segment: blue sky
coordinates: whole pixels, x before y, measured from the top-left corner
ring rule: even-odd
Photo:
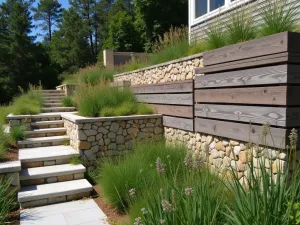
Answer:
[[[32,29],[32,35],[35,36],[38,34],[40,34],[44,35],[46,33],[43,31],[38,27]],[[69,9],[69,0],[58,0],[58,2],[62,4],[62,7],[67,9],[68,7]],[[41,41],[43,40],[43,36],[37,36],[36,41]],[[35,3],[33,5],[34,7],[38,4],[39,0],[35,0]],[[35,25],[39,24],[35,21],[33,21],[33,24]],[[0,3],[5,2],[5,0],[0,0]]]

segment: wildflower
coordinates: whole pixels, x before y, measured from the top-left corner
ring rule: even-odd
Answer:
[[[188,196],[192,195],[193,191],[193,189],[188,187],[186,188],[185,189],[185,195]]]
[[[144,215],[148,213],[146,212],[148,212],[146,208],[142,208],[141,211],[143,214]]]
[[[156,161],[156,169],[159,175],[160,174],[161,174],[165,172],[165,166],[162,162],[160,158],[158,157]]]
[[[136,195],[136,191],[135,188],[131,188],[129,191],[129,195],[132,197],[134,197]]]
[[[192,167],[193,165],[193,161],[191,153],[187,153],[184,160],[184,163],[186,167]]]
[[[160,224],[164,224],[165,222],[165,220],[161,219],[160,220]]]
[[[142,221],[141,217],[138,217],[134,219],[134,225],[143,225],[142,222]]]
[[[163,208],[163,211],[166,212],[171,212],[172,210],[172,204],[170,204],[170,202],[166,200],[162,200],[161,204]]]

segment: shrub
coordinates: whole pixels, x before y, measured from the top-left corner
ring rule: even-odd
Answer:
[[[18,125],[20,126],[15,126],[11,127],[10,132],[10,136],[12,140],[12,141],[15,145],[18,141],[23,140],[26,138],[25,133],[25,127],[22,125]]]
[[[223,47],[226,45],[227,39],[226,33],[224,31],[221,24],[220,23],[220,19],[218,18],[215,23],[212,23],[205,32],[207,36],[205,45],[206,45],[207,50],[211,50]]]
[[[262,18],[263,22],[260,26],[260,35],[262,36],[266,36],[282,32],[289,31],[296,31],[297,29],[297,20],[298,10],[294,3],[290,3],[286,0],[267,0],[267,5],[264,9],[262,14]]]
[[[61,101],[62,101],[63,106],[67,107],[71,107],[74,106],[74,102],[73,98],[69,96],[64,96],[66,97],[63,97]]]
[[[256,31],[253,20],[252,15],[252,9],[248,6],[246,4],[246,6],[239,8],[231,13],[230,18],[230,24],[229,22],[226,28],[226,31],[228,39],[227,41],[229,45],[247,41],[256,38]]]
[[[105,199],[120,211],[126,211],[134,201],[134,198],[139,198],[146,189],[150,189],[158,185],[158,175],[155,168],[155,162],[159,156],[164,162],[173,162],[168,164],[165,167],[166,176],[172,176],[170,175],[176,172],[178,163],[184,158],[185,147],[166,147],[162,141],[157,143],[143,143],[134,147],[134,153],[126,156],[122,159],[116,161],[108,160],[103,161],[99,178],[99,183],[103,189],[103,195]],[[181,171],[177,171],[178,175]]]
[[[111,107],[106,107],[102,108],[99,114],[100,116],[107,117],[116,116],[115,108]]]
[[[82,163],[79,157],[77,156],[79,155],[73,155],[72,158],[71,158],[69,163],[73,165],[78,165]]]
[[[9,148],[9,146],[11,142],[11,138],[9,134],[5,132],[3,125],[3,124],[0,123],[0,160],[5,159],[7,154],[7,152]]]
[[[141,103],[139,105],[138,103],[137,113],[141,115],[153,114],[154,112],[154,110],[149,106],[145,104]]]
[[[126,102],[122,103],[119,107],[115,109],[115,112],[116,116],[121,116],[132,115],[136,113],[137,111],[137,106],[136,102]]]
[[[17,206],[17,203],[15,199],[15,190],[12,190],[10,186],[10,180],[6,181],[2,179],[0,179],[0,224],[5,224],[8,222],[7,219],[8,213],[12,210]]]
[[[0,124],[3,124],[7,122],[7,115],[9,115],[11,111],[11,107],[7,106],[1,106],[0,109]]]

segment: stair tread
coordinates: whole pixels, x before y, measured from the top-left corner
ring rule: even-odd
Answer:
[[[63,107],[45,107],[41,109],[44,110],[49,110],[62,109],[75,109],[75,107],[65,107],[61,106]]]
[[[30,144],[47,142],[51,142],[60,141],[69,140],[69,136],[65,135],[61,135],[63,136],[57,136],[45,137],[29,138],[25,140],[21,141],[18,141],[18,144]]]
[[[55,197],[68,195],[92,191],[93,189],[92,185],[85,179],[81,179],[79,180],[75,180],[55,183],[38,185],[35,185],[23,187],[21,189],[18,193],[18,201],[22,203],[22,202],[26,202],[31,201],[42,199]]]
[[[67,146],[62,145],[58,146],[52,146],[42,147],[30,148],[20,149],[19,152],[19,160],[22,162],[32,162],[37,161],[61,159],[66,158],[70,158],[75,155],[79,155],[79,153],[70,146]]]
[[[57,165],[41,167],[22,169],[20,173],[20,180],[25,180],[42,178],[55,176],[59,176],[78,173],[83,173],[87,170],[86,169],[82,164],[77,165],[67,164],[63,164],[61,165]]]
[[[31,126],[38,125],[53,125],[62,124],[65,122],[62,120],[54,120],[52,121],[43,121],[31,122]]]
[[[39,129],[35,129],[31,131],[26,131],[25,134],[33,134],[48,133],[55,133],[66,132],[67,130],[66,128],[62,127],[60,128],[51,128]]]

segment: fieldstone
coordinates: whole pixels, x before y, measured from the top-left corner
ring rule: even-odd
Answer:
[[[146,123],[146,127],[154,127],[154,124],[152,123]]]
[[[215,160],[214,158],[213,163],[216,168],[220,168],[222,166],[223,160],[224,159],[218,158],[216,159]]]
[[[97,133],[97,131],[95,130],[84,130],[84,132],[88,137],[91,136],[98,134]]]
[[[95,137],[96,136],[92,136],[88,137],[87,141],[90,142],[94,142],[96,140]]]
[[[83,127],[84,130],[90,130],[91,128],[91,124],[85,124]]]
[[[91,150],[93,153],[97,153],[99,150],[99,146],[93,146],[91,149]]]
[[[269,149],[265,149],[264,152],[264,156],[272,160],[275,160],[276,159],[278,154],[277,153],[275,150]]]
[[[246,149],[246,146],[244,144],[240,144],[240,150],[242,151]]]
[[[51,166],[56,164],[56,161],[54,160],[48,160],[50,161],[45,161],[44,164],[44,166]]]
[[[213,139],[213,137],[209,135],[206,137],[206,142],[208,145],[212,143]]]
[[[229,146],[228,145],[225,149],[226,156],[228,156],[229,157],[232,152],[232,148]]]
[[[206,152],[210,151],[209,150],[209,145],[206,143],[202,143],[201,146],[201,151]]]
[[[239,142],[231,140],[230,141],[230,145],[233,146],[238,146],[239,144]]]
[[[94,153],[90,150],[86,150],[85,152],[84,150],[84,154],[89,161],[93,161],[96,160],[96,157]]]
[[[213,149],[210,153],[213,159],[219,158],[220,156],[219,157],[219,152],[215,149]]]
[[[239,160],[244,163],[246,163],[250,161],[251,161],[251,155],[249,151],[241,151],[239,154]]]
[[[123,133],[123,129],[124,128],[120,127],[117,132],[116,134],[122,135],[121,134]]]
[[[240,146],[234,146],[234,147],[233,151],[236,156],[239,155],[239,154],[241,150]]]
[[[86,141],[79,141],[78,144],[78,149],[81,150],[90,149],[91,145],[92,144]]]
[[[238,160],[236,164],[237,166],[237,170],[238,172],[247,170],[248,164],[244,164],[243,162],[239,161]]]
[[[15,186],[19,186],[19,181],[20,183],[19,178],[19,172],[14,172],[12,173],[8,173],[5,175],[5,179],[10,181],[11,183],[11,185]]]
[[[284,173],[287,167],[287,163],[286,161],[280,160],[278,160],[278,159],[274,161],[272,165],[272,169],[273,173],[277,174],[277,173],[281,172],[279,173]]]
[[[112,139],[116,138],[116,133],[112,132],[109,132],[108,134],[108,138]]]
[[[213,142],[212,142],[209,147],[211,148],[209,149],[214,149],[215,148],[215,144],[217,143]]]
[[[104,146],[104,140],[102,139],[101,138],[98,142],[98,143],[100,146]]]
[[[221,151],[219,151],[219,156],[222,158],[226,157],[225,156],[225,152]]]
[[[125,140],[124,141],[124,136],[120,135],[119,134],[116,138],[116,143],[119,144],[124,144]]]
[[[123,131],[123,136],[127,136],[127,132],[125,128]]]
[[[117,148],[117,147],[116,143],[110,143],[108,146],[108,150],[116,150]]]
[[[102,135],[104,134],[100,133],[96,135],[96,140],[98,141],[104,136]]]
[[[223,143],[219,141],[220,142],[217,142],[215,146],[216,150],[221,151],[223,148]]]
[[[106,126],[110,126],[111,125],[111,121],[107,121],[103,123],[104,128]]]
[[[107,138],[104,140],[105,145],[109,145],[111,143],[111,139]]]
[[[124,130],[126,127],[126,121],[120,121],[120,125]]]
[[[197,142],[196,145],[196,150],[200,150],[201,148],[201,142]]]
[[[46,179],[46,182],[49,183],[56,183],[58,179],[56,178],[58,177],[50,177]]]
[[[229,143],[228,141],[222,141],[223,146],[226,147],[230,144]]]
[[[97,131],[98,127],[99,126],[93,125],[92,124],[92,129]]]
[[[78,135],[78,139],[80,140],[84,140],[82,141],[87,140],[87,137],[85,133],[81,130],[79,130]]]
[[[115,122],[112,122],[110,129],[110,131],[114,132],[115,133],[118,131],[119,127],[119,123]]]
[[[225,167],[229,167],[230,165],[231,159],[229,157],[225,156],[223,159],[223,164]]]
[[[139,131],[137,130],[139,129],[132,127],[127,130],[128,134],[131,134],[129,135],[134,134],[135,134]]]
[[[110,132],[104,127],[99,127],[98,132],[102,133],[103,134],[107,134]]]
[[[285,160],[286,160],[286,154],[282,152],[283,153],[278,154],[278,159]]]
[[[160,127],[155,127],[154,130],[155,135],[156,134],[160,134],[163,133],[163,129]]]

